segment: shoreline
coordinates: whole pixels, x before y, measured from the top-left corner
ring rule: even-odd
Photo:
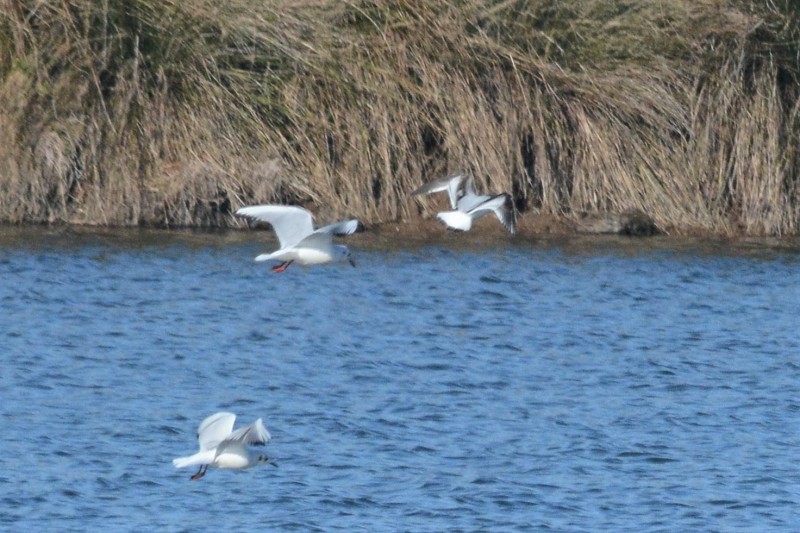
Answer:
[[[673,234],[666,232],[648,235],[631,235],[585,231],[575,222],[565,217],[529,213],[517,220],[517,234],[511,235],[492,217],[481,218],[469,232],[448,231],[435,217],[414,221],[390,222],[364,225],[355,235],[335,239],[339,242],[369,249],[415,248],[440,245],[444,247],[467,248],[495,247],[505,245],[557,245],[582,247],[609,246],[628,248],[680,248],[697,246],[726,247],[732,250],[762,248],[800,252],[800,236],[757,236],[742,234],[722,234],[698,229]],[[153,246],[184,243],[193,246],[225,246],[233,244],[262,243],[268,247],[278,244],[274,233],[267,225],[257,228],[249,228],[244,221],[241,225],[215,228],[196,226],[167,227],[145,226],[113,226],[60,223],[56,224],[20,224],[0,223],[0,246],[23,243],[33,245],[59,243],[65,236],[90,240],[99,239],[110,244],[129,242],[139,246]]]

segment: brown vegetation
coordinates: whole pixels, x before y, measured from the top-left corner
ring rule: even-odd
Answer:
[[[641,211],[650,215],[660,228],[679,233],[700,229],[724,234],[797,234],[800,223],[800,64],[800,8],[794,1],[650,0],[635,2],[599,0],[446,0],[438,2],[359,0],[127,0],[0,0],[0,220],[12,222],[63,222],[106,225],[223,226],[239,223],[229,214],[241,205],[264,202],[311,203],[322,219],[354,215],[368,223],[411,220],[430,213],[406,195],[422,182],[459,170],[473,173],[482,190],[511,190],[523,217],[530,212],[576,220],[585,212]]]

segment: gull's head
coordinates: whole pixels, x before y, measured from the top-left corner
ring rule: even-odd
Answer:
[[[351,252],[347,246],[341,245],[336,245],[335,250],[335,256],[338,261],[345,261],[349,262],[354,268],[356,265]]]

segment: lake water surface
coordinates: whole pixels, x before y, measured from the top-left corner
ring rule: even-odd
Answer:
[[[0,531],[215,531],[796,531],[800,522],[800,256],[799,248],[620,239],[472,242],[469,234],[388,246],[358,235],[349,241],[359,266],[291,267],[279,275],[251,259],[275,246],[264,233],[82,232],[5,228],[0,239],[0,510]],[[192,469],[176,470],[170,460],[196,451],[196,427],[205,416],[221,410],[236,412],[242,424],[261,416],[274,438],[264,450],[280,464],[238,472],[212,470],[200,481],[189,481]]]

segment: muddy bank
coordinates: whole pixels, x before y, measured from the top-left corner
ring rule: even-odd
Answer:
[[[420,219],[412,222],[390,222],[365,226],[364,231],[350,238],[387,244],[399,239],[405,242],[425,243],[438,239],[451,243],[470,241],[487,244],[502,242],[529,241],[543,240],[548,241],[560,241],[569,240],[585,242],[594,242],[624,240],[643,243],[654,240],[667,240],[701,242],[750,243],[784,247],[796,247],[800,242],[800,236],[777,237],[715,232],[702,228],[691,228],[675,231],[653,227],[648,224],[639,227],[617,226],[620,215],[584,215],[588,221],[547,214],[526,213],[517,219],[517,233],[512,236],[494,219],[487,217],[476,221],[471,230],[465,233],[448,230],[435,218]],[[628,231],[638,229],[643,231]]]
[[[741,235],[721,235],[699,229],[691,233],[675,234],[664,233],[642,237],[604,233],[589,233],[579,230],[575,222],[564,217],[528,213],[518,220],[517,235],[509,235],[497,221],[487,217],[477,221],[469,233],[449,231],[435,218],[419,219],[413,222],[394,222],[365,225],[359,233],[336,240],[357,250],[398,251],[430,247],[440,247],[478,251],[507,246],[557,247],[569,253],[591,253],[601,250],[630,254],[662,250],[701,253],[763,256],[767,254],[800,254],[800,237],[757,237]],[[266,226],[252,229],[243,221],[234,219],[228,228],[189,228],[119,227],[61,224],[42,225],[38,224],[0,224],[0,247],[36,248],[49,253],[67,247],[82,245],[158,249],[174,246],[226,248],[245,244],[263,247],[264,252],[279,247],[274,232]],[[324,218],[320,223],[332,221]]]

